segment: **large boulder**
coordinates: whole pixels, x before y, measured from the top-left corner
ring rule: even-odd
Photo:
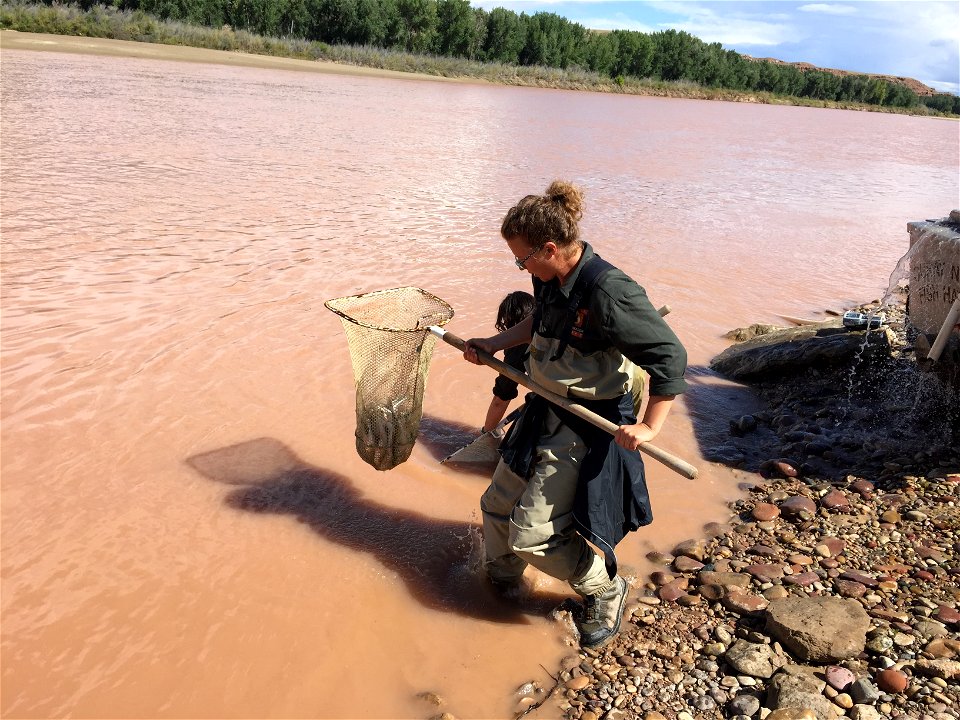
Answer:
[[[772,379],[801,372],[809,368],[836,368],[852,363],[854,356],[872,356],[878,353],[889,353],[890,346],[889,329],[885,328],[867,331],[853,331],[839,326],[839,321],[773,331],[730,346],[711,361],[711,369],[734,380],[759,380]]]
[[[864,650],[867,632],[871,624],[870,619],[860,603],[855,600],[828,596],[816,597],[790,597],[772,602],[765,612],[766,620],[766,632],[781,643],[790,652],[801,661],[819,663],[833,663],[856,656]]]

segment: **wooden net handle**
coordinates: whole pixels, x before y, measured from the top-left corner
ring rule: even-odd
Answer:
[[[537,394],[547,400],[565,409],[611,435],[615,435],[618,429],[616,424],[563,396],[553,392],[533,381],[530,377],[483,351],[475,348],[480,362]],[[695,479],[699,472],[693,465],[650,443],[646,442],[640,444],[638,449],[686,478]],[[445,342],[463,352],[466,347],[465,341],[452,333],[432,325],[430,331]]]

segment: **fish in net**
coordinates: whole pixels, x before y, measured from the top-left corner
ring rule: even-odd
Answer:
[[[436,339],[429,331],[429,326],[442,326],[454,316],[453,308],[443,300],[419,288],[402,287],[328,300],[324,305],[340,317],[348,342],[356,387],[356,447],[361,459],[380,471],[392,469],[410,456],[419,432],[423,397],[430,362]]]

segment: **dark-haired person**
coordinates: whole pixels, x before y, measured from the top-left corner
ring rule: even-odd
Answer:
[[[534,315],[492,337],[469,339],[463,357],[477,364],[476,348],[490,353],[529,343],[528,372],[534,381],[585,406],[620,426],[613,437],[537,396],[529,395],[522,414],[500,445],[501,460],[481,500],[487,575],[494,586],[506,590],[519,585],[527,564],[568,583],[584,600],[583,614],[577,620],[581,646],[600,647],[618,632],[629,586],[616,572],[615,546],[627,533],[653,520],[638,445],[656,438],[676,396],[685,390],[686,351],[636,282],[595,254],[590,245],[580,240],[579,225],[583,210],[583,192],[569,182],[554,181],[543,195],[527,195],[506,213],[500,231],[518,267],[532,276],[536,307]],[[641,422],[635,417],[631,389],[636,365],[649,373],[649,399]],[[588,540],[603,551],[602,556],[592,549]]]
[[[499,305],[495,328],[500,332],[507,330],[532,315],[534,308],[534,297],[528,293],[523,291],[514,291],[507,295]],[[489,405],[481,431],[486,432],[493,431],[503,418],[511,401],[518,396],[518,384],[504,375],[498,375],[493,388],[493,396]],[[523,344],[504,349],[504,362],[523,373],[529,352],[527,346]]]

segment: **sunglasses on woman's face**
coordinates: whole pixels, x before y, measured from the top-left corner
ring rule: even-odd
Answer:
[[[522,270],[526,269],[525,264],[529,259],[543,248],[543,245],[538,245],[525,257],[521,259],[515,257],[515,263],[518,269]]]

